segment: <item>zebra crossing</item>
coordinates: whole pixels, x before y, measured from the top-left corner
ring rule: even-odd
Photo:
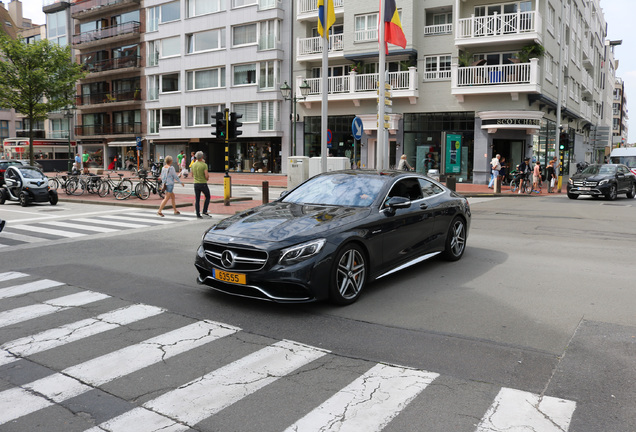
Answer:
[[[166,214],[163,218],[158,217],[155,211],[133,210],[112,214],[106,213],[84,217],[72,217],[68,219],[60,220],[56,219],[35,221],[28,223],[13,222],[6,225],[0,237],[0,250],[10,247],[63,239],[80,239],[95,235],[116,233],[128,230],[170,225],[186,221],[196,220],[196,216],[192,213],[183,213],[179,215]]]
[[[408,412],[425,412],[427,391],[443,378],[439,373],[400,366],[339,357],[328,350],[288,340],[275,340],[247,333],[238,327],[209,320],[199,320],[174,314],[165,309],[149,305],[129,303],[107,295],[14,271],[0,274],[0,384],[0,430],[11,424],[11,430],[35,431],[34,424],[47,431],[68,430],[68,421],[55,425],[53,419],[28,421],[58,406],[67,408],[100,390],[119,399],[127,407],[108,415],[73,417],[80,429],[88,432],[221,430],[216,422],[226,412],[244,405],[244,416],[250,418],[250,408],[264,404],[275,406],[276,415],[258,420],[258,429],[289,432],[370,431],[391,430],[391,422]],[[523,430],[567,431],[577,405],[573,401],[502,387],[492,400],[486,399],[479,423],[466,419],[475,432]],[[38,370],[33,379],[11,378],[16,371],[31,369]],[[91,344],[101,346],[96,355],[84,347]],[[298,397],[284,398],[286,391],[301,392]],[[336,382],[326,389],[315,382]],[[411,430],[428,430],[414,423]],[[128,381],[134,389],[121,390]],[[174,380],[168,385],[162,381],[167,377]],[[227,429],[244,430],[239,424]],[[439,425],[434,430],[452,430]],[[133,396],[124,394],[135,390],[139,392]],[[102,346],[110,341],[114,346]]]

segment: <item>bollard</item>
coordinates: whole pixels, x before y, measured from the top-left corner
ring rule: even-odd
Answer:
[[[501,177],[498,176],[495,181],[494,186],[494,193],[496,194],[500,194],[501,192],[501,187],[502,181]]]
[[[224,204],[225,206],[229,206],[230,204],[231,190],[231,179],[227,171],[226,171],[223,184],[224,184]]]
[[[453,191],[457,190],[456,189],[456,177],[452,175],[448,175],[446,179],[446,187]]]
[[[263,181],[262,184],[262,204],[266,204],[269,203],[269,186],[268,181]]]

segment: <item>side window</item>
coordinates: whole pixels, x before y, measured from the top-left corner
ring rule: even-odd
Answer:
[[[422,194],[426,197],[430,197],[439,194],[443,192],[443,189],[435,184],[427,180],[423,179],[419,179]]]
[[[398,196],[406,198],[410,198],[409,193],[409,189],[407,184],[405,180],[401,180],[396,183],[391,189],[388,195],[388,199],[393,197]]]
[[[387,197],[387,200],[393,197],[397,196],[406,198],[412,201],[418,200],[424,197],[420,186],[417,179],[412,178],[408,179],[404,179],[397,182],[391,189]]]

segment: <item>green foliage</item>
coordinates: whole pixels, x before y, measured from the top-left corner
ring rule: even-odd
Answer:
[[[58,110],[73,104],[74,100],[76,81],[84,76],[81,65],[74,63],[71,57],[70,47],[61,47],[47,40],[38,41],[32,44],[26,44],[23,39],[11,39],[0,33],[0,78],[0,106],[7,109],[12,109],[28,117],[30,126],[47,118],[49,112]],[[32,144],[32,130],[30,136]]]
[[[470,52],[466,50],[462,51],[460,51],[458,55],[458,65],[461,67],[469,67],[473,60],[473,54]]]
[[[518,54],[516,56],[520,63],[527,63],[532,58],[539,58],[545,54],[545,48],[541,44],[533,43],[522,47]]]

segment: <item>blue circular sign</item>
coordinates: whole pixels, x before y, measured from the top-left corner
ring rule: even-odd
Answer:
[[[363,123],[360,117],[356,116],[353,120],[352,125],[352,129],[353,135],[356,140],[360,140],[362,138],[363,128]]]

